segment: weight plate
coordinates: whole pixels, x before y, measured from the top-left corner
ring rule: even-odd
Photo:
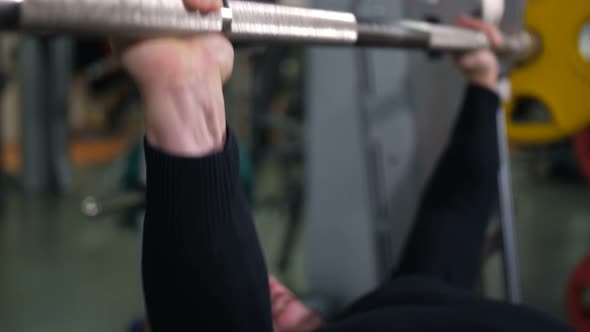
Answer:
[[[570,0],[566,6],[560,0],[528,0],[525,21],[529,30],[539,36],[542,41],[543,49],[538,58],[512,70],[511,77],[513,90],[511,101],[507,103],[509,138],[516,143],[537,145],[554,142],[574,135],[590,125],[590,104],[586,103],[590,89],[590,0]],[[549,110],[549,121],[526,121],[526,110],[516,108],[522,98],[537,100]]]

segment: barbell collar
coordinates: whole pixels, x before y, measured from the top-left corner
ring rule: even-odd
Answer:
[[[517,65],[522,65],[530,62],[538,58],[543,51],[544,46],[542,38],[536,33],[529,31],[520,31],[520,32],[506,36],[503,45],[495,51],[500,55],[511,58],[512,62]]]

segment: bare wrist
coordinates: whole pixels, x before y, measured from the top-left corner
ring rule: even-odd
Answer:
[[[216,153],[223,150],[225,146],[227,133],[223,99],[212,98],[214,89],[207,89],[207,85],[190,83],[185,83],[170,87],[141,87],[144,104],[146,136],[148,142],[153,146],[169,154],[187,157],[202,157]]]

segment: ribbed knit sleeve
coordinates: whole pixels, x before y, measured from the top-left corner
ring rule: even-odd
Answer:
[[[252,219],[239,179],[239,156],[236,141],[230,130],[224,151],[202,158],[188,158],[169,155],[152,147],[146,140],[145,148],[147,171],[147,198],[143,240],[142,271],[146,305],[152,329],[156,332],[171,331],[272,331],[272,324],[267,272]]]

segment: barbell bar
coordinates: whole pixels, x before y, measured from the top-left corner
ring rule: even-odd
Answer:
[[[485,34],[467,29],[412,20],[403,20],[389,24],[359,21],[353,13],[305,8],[234,0],[226,0],[223,9],[209,14],[188,10],[180,0],[171,1],[163,0],[0,0],[0,29],[52,34],[140,37],[167,35],[190,35],[198,33],[225,33],[232,42],[311,44],[436,50],[441,51],[467,51],[491,47]],[[541,46],[537,39],[531,34],[524,32],[506,39],[506,43],[495,51],[525,59],[538,52]]]

